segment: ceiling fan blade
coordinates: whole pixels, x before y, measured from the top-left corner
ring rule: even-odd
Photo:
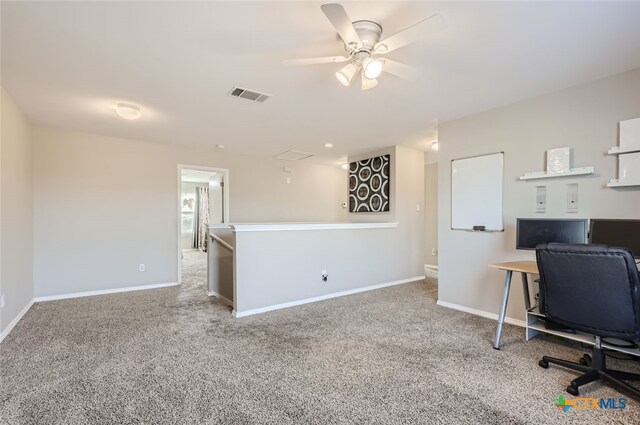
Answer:
[[[362,43],[357,33],[352,24],[351,20],[346,13],[342,5],[335,3],[321,5],[321,8],[324,13],[345,43],[348,46],[355,50],[357,48],[362,45]]]
[[[392,51],[411,43],[427,38],[428,36],[438,32],[446,26],[446,20],[439,14],[435,14],[389,37],[377,43],[374,47],[374,53],[381,54]]]
[[[383,71],[397,76],[409,80],[416,80],[419,75],[419,70],[416,68],[396,61],[384,58]]]
[[[327,63],[341,63],[350,60],[350,56],[332,56],[328,57],[320,57],[310,58],[296,59],[284,60],[283,63],[285,65],[307,65]]]
[[[377,86],[378,84],[378,80],[374,79],[369,79],[363,74],[365,73],[361,73],[362,85],[362,90],[368,90],[373,88]]]

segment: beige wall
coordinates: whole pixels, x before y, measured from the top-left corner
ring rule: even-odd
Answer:
[[[640,117],[640,68],[622,74],[443,124],[439,128],[439,298],[443,301],[492,313],[498,313],[503,287],[504,273],[486,268],[489,263],[513,260],[536,260],[533,251],[515,251],[515,222],[518,217],[640,218],[640,187],[623,190],[617,190],[605,187],[608,180],[617,177],[617,158],[606,155],[607,149],[618,144],[618,121]],[[504,150],[504,232],[488,233],[451,230],[450,159],[490,153]],[[543,171],[545,167],[545,153],[547,149],[567,146],[573,148],[573,166],[595,166],[596,173],[590,176],[524,181],[517,180],[524,172]],[[525,318],[520,284],[515,284],[511,294],[507,315],[517,319]],[[566,213],[566,186],[570,183],[579,183],[579,212],[575,214]],[[535,194],[537,185],[547,185],[547,213],[535,214]]]
[[[340,292],[424,276],[424,152],[397,146],[363,155],[359,159],[390,153],[392,158],[391,177],[391,211],[384,213],[349,214],[350,219],[368,222],[398,222],[397,228],[366,229],[236,232],[235,237],[235,307],[238,313],[279,304],[293,302]],[[326,270],[329,277],[327,282],[321,282],[321,270]]]
[[[31,125],[6,92],[2,88],[1,93],[1,138],[0,159],[1,181],[0,278],[0,292],[5,296],[5,306],[0,313],[0,334],[4,331],[33,298],[33,235],[32,228],[33,210]]]
[[[425,264],[438,266],[438,258],[437,254],[438,244],[438,163],[425,164],[425,243]],[[436,254],[432,254],[435,248]]]
[[[414,270],[416,275],[423,275],[424,269],[425,239],[424,241],[425,223],[424,206],[425,202],[424,159],[424,151],[398,146],[387,148],[348,158],[349,162],[356,161],[381,155],[389,154],[391,160],[390,173],[391,171],[390,211],[378,213],[348,213],[349,221],[356,222],[399,222],[397,238],[392,241],[385,241],[390,250],[402,250],[403,254],[398,260],[402,262],[406,270]],[[346,189],[348,194],[348,183],[345,183]]]
[[[345,221],[346,215],[340,204],[346,201],[346,171],[336,167],[228,154],[71,132],[38,126],[34,128],[35,264],[35,293],[36,297],[177,281],[177,164],[229,168],[230,222],[311,221]],[[283,166],[292,167],[292,173],[282,173]],[[146,265],[146,272],[138,272],[140,262]],[[291,184],[286,184],[286,177],[291,177]]]

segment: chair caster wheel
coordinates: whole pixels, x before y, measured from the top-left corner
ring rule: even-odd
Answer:
[[[583,365],[587,365],[587,360],[584,358],[580,358],[579,361],[579,363]]]
[[[570,385],[570,386],[567,387],[566,390],[568,393],[574,396],[578,396],[579,395],[579,391],[577,387],[574,387]]]
[[[540,360],[538,364],[539,364],[540,367],[547,369],[549,366],[549,365],[548,361],[544,360]]]

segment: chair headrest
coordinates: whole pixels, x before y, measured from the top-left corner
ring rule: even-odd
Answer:
[[[623,248],[615,248],[600,244],[579,244],[557,243],[549,243],[545,244],[540,244],[535,248],[554,252],[567,252],[567,251],[579,253],[579,252],[600,253],[604,253],[621,250]]]

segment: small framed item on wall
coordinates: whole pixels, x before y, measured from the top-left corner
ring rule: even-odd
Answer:
[[[349,163],[349,212],[353,213],[364,212],[388,212],[390,209],[390,156],[388,154]]]

